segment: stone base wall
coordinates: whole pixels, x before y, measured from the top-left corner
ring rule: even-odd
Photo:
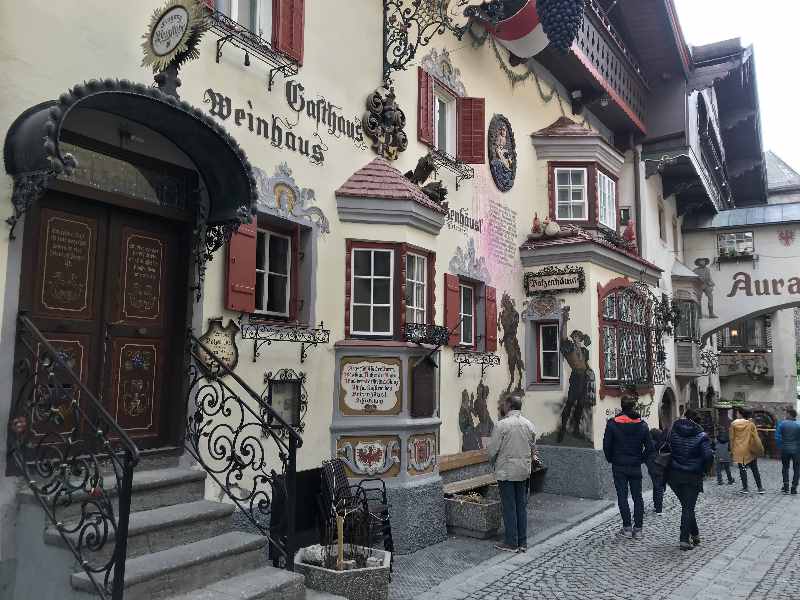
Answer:
[[[606,461],[602,450],[548,445],[538,445],[539,454],[548,470],[544,482],[543,492],[595,499],[612,499],[616,498],[610,464]],[[651,481],[643,465],[643,489],[651,488]]]
[[[406,482],[400,487],[390,486],[388,490],[393,541],[396,554],[406,554],[445,540],[447,536],[443,486],[441,478],[435,477],[412,483]]]

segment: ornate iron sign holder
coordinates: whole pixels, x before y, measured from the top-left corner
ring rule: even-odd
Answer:
[[[301,344],[300,360],[301,364],[306,360],[308,349],[319,344],[328,344],[330,340],[330,330],[324,328],[324,323],[320,322],[319,326],[315,328],[299,325],[277,325],[260,322],[244,321],[244,314],[239,317],[239,326],[243,340],[253,340],[253,363],[259,358],[261,347],[265,345],[270,346],[274,342],[288,342]]]
[[[436,173],[441,168],[448,170],[457,176],[455,186],[458,191],[460,182],[474,178],[474,168],[470,165],[459,160],[440,150],[435,149],[430,152]]]
[[[292,420],[284,419],[299,432],[303,433],[305,429],[305,418],[308,406],[308,396],[305,386],[307,375],[301,371],[296,371],[286,367],[275,372],[269,371],[264,374],[263,383],[267,386],[261,396],[274,411],[280,412],[273,403],[276,385],[287,384],[297,387],[296,397],[292,399],[297,401],[297,405],[292,407]],[[271,416],[266,410],[262,410],[262,416],[266,421],[267,425],[277,431],[279,436],[283,438],[288,438],[288,430],[280,425],[275,425]]]
[[[480,365],[481,371],[481,380],[484,379],[487,368],[500,365],[500,356],[494,353],[486,352],[456,352],[453,359],[458,366],[458,371],[457,375],[460,379],[464,367],[472,365]]]

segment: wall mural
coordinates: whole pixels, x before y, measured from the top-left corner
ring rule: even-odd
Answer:
[[[709,267],[711,261],[707,258],[697,258],[694,262],[696,268],[692,270],[702,281],[702,293],[706,296],[708,305],[708,318],[717,318],[714,312],[714,300],[713,296],[715,284],[713,280],[711,270]],[[702,313],[702,305],[701,310]]]
[[[342,458],[348,471],[348,476],[363,476],[370,477],[378,475],[391,476],[396,476],[399,471],[400,459],[399,453],[400,441],[397,436],[377,436],[368,438],[350,437],[342,437],[337,442],[337,457]]]
[[[269,213],[275,213],[283,218],[294,217],[310,225],[316,225],[322,233],[330,233],[329,220],[320,208],[311,204],[316,201],[313,189],[299,188],[292,175],[292,170],[284,161],[275,168],[274,176],[270,177],[260,168],[254,166],[253,171],[257,184],[258,195],[257,204],[258,210]]]
[[[458,96],[465,96],[466,92],[465,87],[461,80],[461,74],[459,69],[453,66],[448,49],[442,49],[441,52],[434,48],[421,60],[421,65],[422,69],[444,84]]]
[[[473,209],[475,216],[483,221],[482,231],[478,237],[478,255],[485,258],[493,280],[518,280],[521,276],[521,266],[518,255],[519,249],[517,212],[506,205],[504,197],[496,187],[486,171],[477,169],[473,185]]]
[[[514,135],[508,119],[503,114],[496,114],[492,117],[488,130],[488,146],[490,170],[496,186],[501,192],[508,192],[513,186],[516,174],[517,164]]]
[[[489,387],[480,380],[475,393],[471,393],[466,389],[462,390],[461,406],[459,412],[459,426],[462,436],[462,452],[485,448],[489,438],[494,428],[494,423],[488,408]]]
[[[449,263],[449,272],[471,278],[489,284],[491,281],[491,276],[488,269],[485,256],[477,257],[476,246],[474,238],[470,238],[467,242],[466,250],[459,246],[456,249],[456,253],[451,259]]]
[[[510,392],[516,378],[517,382],[514,392],[523,393],[522,385],[524,366],[517,334],[519,326],[520,317],[513,299],[505,291],[501,300],[501,309],[498,316],[497,332],[503,334],[500,343],[506,351],[510,380],[505,392]]]

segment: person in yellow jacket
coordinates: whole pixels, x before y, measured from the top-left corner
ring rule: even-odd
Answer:
[[[748,494],[747,467],[751,469],[759,494],[765,494],[762,484],[757,462],[757,458],[764,455],[764,448],[755,425],[750,419],[750,413],[743,409],[738,409],[738,418],[731,423],[730,430],[730,450],[733,460],[738,463],[742,485],[741,494]]]

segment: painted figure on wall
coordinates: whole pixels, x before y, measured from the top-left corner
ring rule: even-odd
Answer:
[[[508,293],[504,293],[501,302],[502,308],[498,317],[498,331],[503,333],[500,342],[507,354],[509,375],[510,379],[506,391],[510,392],[516,378],[517,381],[515,391],[522,391],[522,383],[524,364],[522,360],[520,346],[517,337],[520,318],[513,301]]]
[[[489,388],[481,380],[478,384],[476,393],[470,394],[465,388],[462,392],[461,405],[459,412],[459,428],[462,434],[462,451],[478,450],[484,448],[494,428],[494,423],[488,409]]]
[[[516,171],[516,156],[514,136],[509,122],[503,115],[495,114],[490,123],[488,133],[488,141],[490,168],[493,178],[498,189],[503,192],[507,192],[513,187]]]
[[[712,278],[711,269],[709,268],[710,260],[707,258],[698,258],[695,261],[696,268],[692,270],[702,281],[702,293],[706,296],[708,304],[708,318],[718,318],[714,313],[714,304],[713,293],[715,284]]]
[[[568,395],[561,414],[561,424],[557,438],[559,443],[563,442],[569,424],[572,435],[577,437],[581,435],[581,423],[585,408],[596,404],[596,392],[595,375],[589,364],[589,352],[588,347],[591,343],[591,339],[579,330],[575,330],[567,337],[567,325],[569,321],[569,307],[564,307],[562,311],[561,332],[561,351],[571,369],[569,384]]]

